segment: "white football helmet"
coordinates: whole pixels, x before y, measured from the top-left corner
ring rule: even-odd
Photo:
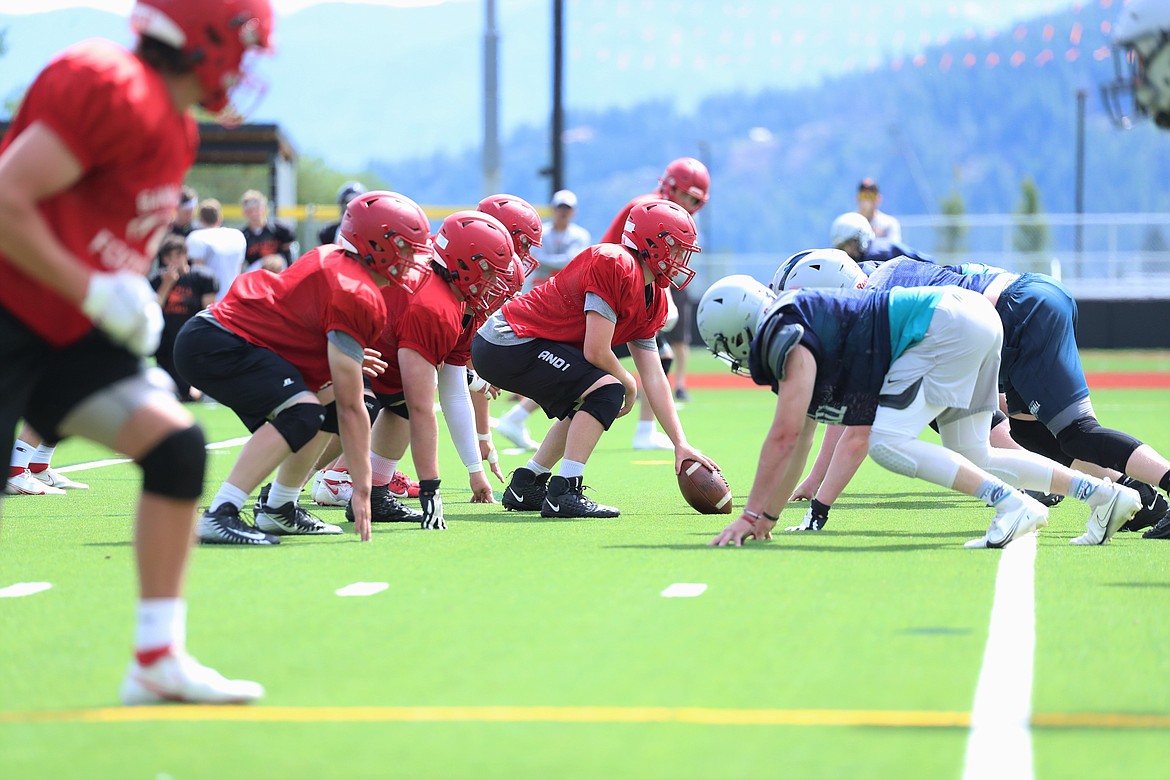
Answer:
[[[830,229],[830,246],[840,250],[846,242],[852,239],[857,239],[859,252],[863,257],[875,238],[874,230],[866,217],[858,212],[847,212],[837,217],[833,222]]]
[[[863,289],[868,281],[868,277],[846,253],[838,249],[814,249],[797,253],[784,262],[776,271],[769,288],[773,293],[804,288],[852,289]]]
[[[699,332],[704,342],[716,357],[729,363],[733,372],[747,374],[746,368],[751,342],[757,332],[759,317],[774,299],[772,292],[756,279],[746,275],[731,275],[716,281],[703,295],[698,305],[696,315]]]
[[[1170,4],[1163,0],[1131,0],[1123,9],[1113,29],[1113,54],[1116,79],[1101,86],[1102,97],[1108,112],[1115,123],[1122,127],[1130,127],[1130,114],[1134,112],[1151,117],[1158,126],[1170,130],[1170,22]],[[1121,104],[1126,95],[1132,97],[1132,109]]]

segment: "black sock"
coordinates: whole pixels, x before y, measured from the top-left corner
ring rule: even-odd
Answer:
[[[814,498],[810,501],[813,517],[827,518],[831,506],[823,503]]]
[[[1170,471],[1168,471],[1161,479],[1158,484],[1161,489],[1165,492],[1170,493]]]

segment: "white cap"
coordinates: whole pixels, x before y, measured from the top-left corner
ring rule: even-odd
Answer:
[[[551,204],[553,207],[564,206],[575,209],[577,206],[577,197],[571,190],[563,189],[554,193],[551,199]]]

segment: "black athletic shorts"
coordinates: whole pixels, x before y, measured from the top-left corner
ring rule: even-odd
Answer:
[[[254,432],[270,419],[275,411],[296,396],[310,391],[300,373],[291,363],[270,350],[255,345],[200,316],[195,316],[185,324],[175,340],[175,366],[187,382],[218,402],[232,409],[249,430]]]
[[[0,308],[0,444],[7,443],[6,452],[11,452],[17,422],[23,417],[50,445],[55,445],[61,437],[58,429],[62,420],[81,402],[96,392],[147,370],[145,362],[111,341],[104,333],[95,328],[78,341],[65,347],[53,347],[6,310]]]
[[[610,374],[586,361],[583,352],[572,345],[541,339],[506,347],[493,344],[477,334],[472,342],[472,361],[480,377],[493,385],[528,398],[538,403],[550,418],[564,419],[573,413],[582,394],[600,379]]]
[[[387,410],[403,419],[409,420],[410,416],[408,406],[405,400],[405,392],[399,392],[392,394],[376,394],[376,398],[382,409]]]
[[[691,338],[693,318],[698,305],[689,294],[687,289],[682,290],[671,290],[679,314],[677,322],[673,328],[660,332],[660,337],[664,337],[665,341],[670,344],[689,344]]]

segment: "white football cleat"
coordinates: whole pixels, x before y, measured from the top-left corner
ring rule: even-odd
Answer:
[[[1019,492],[1022,504],[1014,510],[1000,512],[993,519],[986,534],[982,538],[968,541],[963,545],[968,548],[1003,548],[1016,539],[1046,526],[1048,522],[1048,510],[1039,502]]]
[[[321,472],[320,479],[315,479],[313,485],[311,494],[314,502],[321,506],[345,507],[352,496],[353,490],[352,481],[348,471],[328,469]]]
[[[1107,487],[1100,489],[1107,492],[1108,499],[1098,507],[1093,508],[1086,524],[1086,533],[1071,540],[1069,544],[1081,546],[1104,544],[1110,540],[1118,528],[1134,516],[1142,506],[1140,495],[1131,488],[1113,483],[1107,480]]]
[[[657,430],[653,430],[647,433],[636,433],[633,440],[632,446],[634,450],[675,450],[673,442],[663,433]]]
[[[48,486],[64,490],[88,490],[90,485],[73,480],[50,467],[38,472],[30,472],[34,478]]]
[[[141,705],[174,702],[216,704],[240,704],[255,701],[264,695],[263,686],[256,682],[244,680],[228,680],[216,671],[200,664],[183,650],[172,652],[145,668],[135,660],[131,662],[120,691],[120,697],[124,705]]]
[[[46,484],[35,477],[26,469],[19,474],[8,478],[4,492],[9,495],[65,495],[65,490]]]
[[[510,421],[502,417],[495,426],[496,432],[503,436],[516,447],[525,450],[537,450],[540,444],[532,438],[524,425]]]

